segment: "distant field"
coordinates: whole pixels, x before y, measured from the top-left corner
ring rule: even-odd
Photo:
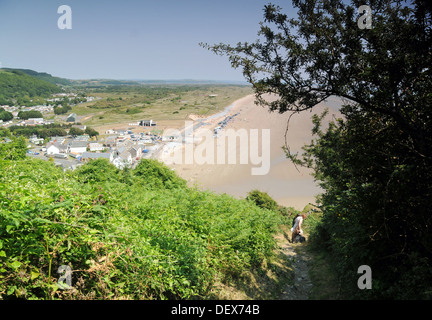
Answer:
[[[110,87],[104,90],[88,92],[88,94],[102,99],[89,102],[73,107],[72,111],[78,115],[81,123],[96,128],[119,123],[135,122],[145,119],[152,119],[156,121],[177,121],[187,119],[190,114],[207,115],[217,112],[243,96],[253,93],[252,89],[248,86],[222,85],[194,85],[162,85]]]

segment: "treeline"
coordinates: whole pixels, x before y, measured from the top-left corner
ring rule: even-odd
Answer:
[[[65,172],[46,161],[25,157],[25,145],[12,136],[12,142],[0,144],[1,189],[0,242],[0,267],[2,278],[0,282],[0,299],[213,299],[218,297],[217,283],[226,283],[241,276],[245,270],[258,269],[273,257],[275,245],[274,235],[284,218],[279,213],[256,206],[252,201],[235,199],[227,195],[217,195],[187,187],[186,182],[157,160],[142,160],[135,169],[119,170],[105,159],[93,160],[72,172]],[[68,281],[60,281],[59,267],[73,271]]]
[[[34,135],[38,136],[40,138],[46,139],[50,137],[57,136],[63,136],[72,135],[74,136],[88,134],[91,138],[100,134],[94,129],[88,126],[84,131],[78,128],[72,127],[72,124],[44,124],[46,125],[30,126],[23,127],[21,126],[14,126],[8,127],[11,133],[16,136],[22,136],[28,138]]]
[[[43,118],[42,112],[34,110],[29,110],[31,111],[19,111],[17,115],[20,119],[25,120],[27,120],[31,118]]]

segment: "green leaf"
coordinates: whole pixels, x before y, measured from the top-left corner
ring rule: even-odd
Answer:
[[[17,269],[22,265],[22,263],[18,261],[15,261],[11,263],[10,262],[9,266],[14,269],[16,270]]]
[[[51,224],[52,222],[52,221],[42,218],[36,218],[34,219],[33,220],[33,221],[42,223],[46,223]]]
[[[11,286],[7,291],[7,295],[10,295],[14,293],[17,288],[16,286]]]
[[[38,270],[34,270],[36,271],[31,271],[31,280],[37,279],[36,278],[40,275]]]
[[[5,251],[1,250],[3,251],[0,251],[0,257],[6,257],[6,255]]]

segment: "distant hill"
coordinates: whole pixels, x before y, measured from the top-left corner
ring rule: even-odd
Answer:
[[[57,77],[55,77],[50,74],[43,72],[38,72],[33,70],[27,69],[4,68],[3,68],[2,70],[11,71],[19,71],[31,76],[38,78],[38,79],[46,81],[56,85],[71,85],[72,81],[68,79]]]
[[[71,80],[72,85],[80,87],[80,86],[85,87],[92,88],[112,86],[129,85],[135,86],[140,85],[140,83],[132,80],[126,80],[104,79],[84,79],[82,80]]]
[[[25,98],[25,103],[29,98],[40,97],[46,97],[52,94],[62,92],[62,88],[48,81],[40,79],[39,77],[30,75],[20,70],[8,69],[2,68],[4,69],[0,69],[0,104],[6,104],[11,103],[12,99],[17,100]]]

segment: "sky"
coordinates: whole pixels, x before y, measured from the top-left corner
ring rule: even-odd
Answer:
[[[263,7],[270,2],[283,8],[285,13],[290,15],[293,11],[290,0],[125,0],[120,1],[104,0],[0,0],[0,67],[31,69],[40,72],[46,72],[56,76],[72,79],[88,79],[92,78],[166,80],[192,79],[199,80],[240,81],[244,80],[240,69],[233,69],[227,57],[219,56],[199,46],[200,42],[211,44],[223,43],[235,45],[239,42],[252,42],[258,38],[259,23],[263,18]],[[59,29],[58,24],[65,12],[58,13],[58,8],[62,5],[68,5],[71,9],[72,29]]]

